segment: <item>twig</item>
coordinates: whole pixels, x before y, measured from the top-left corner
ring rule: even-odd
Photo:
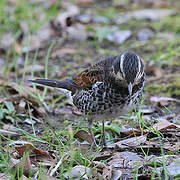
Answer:
[[[61,164],[62,164],[63,160],[67,155],[68,154],[64,154],[61,158],[57,164],[54,169],[51,170],[50,175],[51,176],[53,176]]]
[[[16,132],[6,130],[0,129],[0,134],[2,134],[2,135],[7,137],[10,136],[12,137],[21,136],[21,134],[19,134]]]

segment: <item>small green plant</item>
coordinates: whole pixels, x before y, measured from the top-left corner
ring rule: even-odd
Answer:
[[[0,122],[1,120],[0,124],[1,123],[3,122],[1,121],[5,119],[8,120],[12,123],[14,123],[16,119],[17,120],[22,120],[19,118],[24,117],[25,117],[25,114],[23,114],[17,113],[13,104],[11,101],[5,101],[3,105],[2,103],[0,106]]]

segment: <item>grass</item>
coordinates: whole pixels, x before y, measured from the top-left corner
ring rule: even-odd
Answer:
[[[83,124],[85,120],[83,120],[75,130],[72,130],[72,128],[70,124],[68,126],[64,125],[65,128],[60,129],[57,133],[49,122],[47,126],[47,123],[43,121],[42,120],[44,135],[40,137],[37,136],[36,133],[32,134],[29,134],[29,133],[25,131],[20,130],[22,131],[24,135],[20,138],[24,139],[25,138],[27,142],[31,142],[36,145],[38,146],[39,142],[44,144],[49,145],[49,147],[56,155],[59,159],[64,156],[66,156],[67,152],[68,152],[69,157],[70,157],[68,162],[64,161],[61,165],[59,169],[60,175],[56,177],[58,177],[62,179],[64,179],[64,174],[70,171],[74,166],[78,165],[82,165],[86,167],[91,167],[91,165],[93,161],[96,156],[96,154],[91,158],[86,155],[83,154],[80,149],[77,149],[77,151],[74,151],[74,146],[73,144],[75,140],[73,136],[73,134],[77,132]],[[137,112],[136,114],[138,117],[140,123],[141,131],[143,132],[148,129],[158,137],[161,149],[161,156],[162,156],[166,155],[163,149],[162,136],[159,132],[154,129],[154,130],[146,125],[143,119],[143,116]],[[1,172],[5,172],[8,170],[7,167],[9,156],[7,152],[7,154],[1,153],[1,158],[0,162],[2,169],[1,167]],[[120,130],[118,126],[112,124],[108,126],[106,126],[106,130],[109,130],[114,131],[119,134]],[[162,166],[164,170],[165,179],[168,179],[168,173],[166,169],[166,164],[164,159],[162,165]],[[97,132],[95,133],[100,132],[101,127],[99,125],[98,127],[94,126],[94,131]],[[142,153],[147,157],[149,152],[145,152],[141,147]],[[16,174],[20,177],[21,173],[17,173],[13,172],[12,177],[15,177],[15,173]],[[30,118],[33,118],[29,107],[28,109]],[[135,170],[135,175],[138,174],[138,165]],[[107,137],[113,138],[111,137],[109,133],[107,133]],[[152,165],[156,168],[156,164]],[[102,162],[106,163],[106,160]],[[153,176],[157,175],[153,174]],[[159,179],[161,179],[160,176]],[[14,108],[9,108],[12,109]]]
[[[39,3],[35,2],[33,3],[30,1],[22,0],[18,0],[15,2],[15,6],[9,2],[5,0],[2,0],[0,5],[1,9],[0,19],[1,27],[1,33],[4,33],[9,32],[9,26],[11,29],[11,33],[12,31],[14,35],[15,34],[20,31],[19,27],[22,22],[26,19],[26,22],[29,28],[29,33],[33,33],[40,29],[43,25],[44,24],[53,17],[55,17],[58,13],[58,9],[61,5],[61,1],[57,1],[52,7],[47,3],[47,7],[43,7],[43,3]],[[10,8],[8,11],[6,7]],[[46,13],[43,12],[46,11]]]
[[[120,52],[127,49],[132,49],[138,52],[140,50],[146,61],[153,60],[161,66],[165,62],[167,65],[176,66],[180,65],[178,61],[174,61],[174,57],[179,57],[179,41],[177,33],[179,33],[179,24],[173,22],[179,22],[179,16],[173,17],[167,18],[159,23],[152,22],[152,26],[156,32],[175,32],[177,39],[175,39],[167,45],[166,40],[162,41],[156,41],[156,37],[148,42],[144,45],[140,44],[135,40],[131,39],[120,47],[116,44],[109,43],[105,40],[110,28],[106,27],[113,23],[109,21],[105,26],[98,29],[98,26],[86,28],[97,35],[94,40],[80,43],[80,54],[73,55],[74,61],[80,64],[84,63],[84,57],[90,57],[96,54],[101,54],[116,55]],[[91,156],[86,154],[79,148],[75,149],[75,140],[74,135],[85,122],[85,116],[75,129],[71,122],[65,121],[58,126],[62,126],[58,130],[54,130],[54,125],[49,122],[52,117],[48,116],[44,116],[42,122],[43,131],[39,134],[36,130],[36,125],[31,125],[32,134],[29,132],[23,129],[23,127],[19,127],[19,133],[23,134],[18,139],[32,142],[37,148],[41,145],[50,150],[55,154],[58,160],[62,158],[62,163],[58,170],[59,174],[57,177],[64,179],[64,174],[68,172],[77,165],[82,165],[88,168],[95,169],[92,164],[98,152],[98,151]],[[51,19],[56,17],[59,12],[59,8],[61,5],[61,1],[57,1],[56,4],[44,6],[43,2],[38,4],[23,0],[19,0],[15,6],[5,0],[0,0],[0,23],[1,27],[0,32],[2,36],[8,32],[12,33],[16,40],[18,39],[22,33],[20,25],[25,18],[29,29],[29,34],[34,34],[45,24]],[[51,44],[44,54],[45,60],[38,59],[39,52],[38,50],[34,53],[28,52],[24,54],[25,58],[22,77],[19,78],[18,73],[20,69],[17,63],[17,60],[20,55],[12,47],[8,49],[5,59],[5,67],[3,72],[5,80],[10,80],[12,71],[15,78],[15,83],[14,84],[20,93],[24,92],[30,97],[38,102],[44,108],[44,103],[45,101],[49,107],[61,107],[65,105],[62,101],[66,98],[62,95],[55,97],[47,91],[45,87],[42,95],[34,84],[33,86],[36,93],[33,93],[24,88],[23,84],[27,75],[25,70],[29,64],[35,64],[40,62],[45,65],[45,74],[39,74],[39,76],[47,78],[53,76],[49,71],[48,64],[55,42],[51,42]],[[31,103],[27,102],[27,114],[19,113],[16,109],[13,101],[6,101],[0,105],[0,121],[1,127],[5,124],[4,121],[8,121],[15,125],[17,121],[23,123],[26,116],[31,120],[37,119],[32,112],[32,107]],[[9,164],[11,156],[9,144],[16,139],[11,137],[7,137],[0,135],[0,149],[0,172],[9,173]],[[176,81],[164,86],[160,84],[150,85],[147,87],[146,91],[150,93],[164,93],[169,96],[173,94],[179,95],[179,83],[178,78]],[[151,141],[156,140],[160,145],[160,156],[164,157],[166,154],[163,147],[163,134],[154,129],[145,122],[142,115],[135,111],[135,114],[138,118],[139,122],[139,126],[143,134],[148,130],[157,136]],[[106,137],[109,144],[114,143],[113,138],[121,136],[121,128],[115,123],[106,124]],[[107,9],[99,11],[98,14],[106,17],[110,20],[114,20],[114,17],[117,13],[117,9],[111,7]],[[122,29],[129,28],[134,29],[138,32],[141,27],[142,23],[147,24],[150,22],[143,22],[132,20],[126,26],[122,25]],[[152,165],[156,170],[160,165],[164,171],[164,178],[168,179],[168,172],[166,168],[166,160],[163,158],[162,164],[153,163]],[[93,130],[96,135],[96,138],[101,141],[101,124],[98,123],[97,125],[93,126]],[[76,68],[74,71],[73,64],[70,63],[65,66],[69,71],[68,73],[73,73],[78,70]],[[6,89],[6,86],[5,84],[1,92],[0,96],[12,96]],[[155,52],[147,52],[147,45],[151,44],[157,49]],[[144,151],[143,147],[141,147],[140,155],[147,156],[151,154],[150,150]],[[134,171],[135,179],[137,179],[139,168],[138,164]],[[21,172],[10,173],[15,180],[15,173],[20,179]],[[40,177],[44,172],[44,167],[40,164]],[[11,11],[5,11],[6,7],[15,8]],[[35,74],[32,70],[31,77],[34,80]],[[158,175],[152,172],[152,179]],[[132,129],[135,126],[130,119]],[[107,165],[108,160],[101,161]],[[39,17],[40,14],[44,14],[43,18]],[[68,161],[63,160],[68,156]],[[7,149],[5,153],[4,143]],[[46,98],[49,94],[50,98]],[[160,175],[158,178],[161,179]]]

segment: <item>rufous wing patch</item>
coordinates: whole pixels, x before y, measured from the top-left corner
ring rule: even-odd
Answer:
[[[97,69],[88,69],[84,71],[79,74],[75,77],[73,78],[73,82],[74,82],[78,85],[82,87],[90,87],[95,83],[98,81],[101,81],[102,79],[102,73],[103,75],[102,71],[101,71]]]

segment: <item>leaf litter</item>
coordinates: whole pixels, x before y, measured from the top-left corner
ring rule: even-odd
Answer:
[[[104,2],[101,4],[92,0],[79,1],[73,3],[63,2],[58,8],[57,16],[52,18],[39,29],[28,37],[30,30],[30,25],[24,20],[20,22],[19,27],[22,32],[22,37],[15,38],[13,32],[9,32],[4,34],[1,39],[0,52],[0,56],[3,61],[2,65],[4,66],[8,56],[13,61],[13,52],[8,52],[8,48],[14,48],[15,52],[18,57],[17,65],[9,70],[8,81],[2,72],[0,85],[3,93],[0,98],[1,125],[0,132],[2,140],[2,153],[6,154],[6,150],[9,146],[10,155],[8,164],[14,172],[16,178],[18,175],[18,171],[22,173],[21,178],[26,179],[29,177],[45,179],[75,178],[94,179],[133,179],[134,177],[150,179],[152,174],[163,178],[163,174],[166,169],[170,177],[173,178],[179,175],[179,151],[180,147],[179,134],[180,126],[178,122],[179,112],[179,95],[166,97],[159,94],[146,94],[145,106],[139,109],[145,122],[141,124],[136,121],[142,119],[137,114],[133,120],[135,123],[134,127],[128,125],[118,124],[108,123],[106,135],[108,142],[107,148],[101,148],[100,143],[97,151],[91,148],[93,141],[89,133],[83,129],[78,130],[75,134],[71,133],[76,129],[78,122],[83,120],[82,114],[73,107],[72,103],[68,100],[64,104],[65,97],[59,98],[63,93],[54,91],[47,89],[48,95],[44,95],[45,90],[44,87],[35,87],[26,82],[16,83],[21,81],[23,75],[25,72],[25,80],[32,78],[31,74],[34,73],[35,77],[43,77],[47,70],[44,66],[44,59],[49,46],[54,38],[58,42],[52,50],[48,66],[49,68],[51,63],[60,64],[61,70],[57,73],[56,69],[52,69],[51,78],[60,78],[69,77],[73,75],[79,64],[85,64],[92,63],[91,58],[95,54],[118,53],[125,50],[129,47],[143,56],[158,50],[156,45],[152,43],[150,50],[143,48],[150,42],[159,34],[166,36],[167,32],[153,27],[153,23],[166,18],[172,18],[177,15],[177,11],[173,8],[169,9],[167,4],[161,1],[151,3],[150,7],[146,8],[148,2],[142,1],[140,10],[136,8],[131,11],[127,11],[126,6],[131,7],[129,1],[125,2],[114,2],[113,6],[114,10],[109,9],[104,16],[101,5],[110,6]],[[170,76],[176,77],[179,73],[177,67],[175,74],[161,62],[161,66],[152,58],[156,57],[150,56],[152,60],[146,61],[146,72],[148,76],[148,83],[155,82],[168,82]],[[95,127],[95,135],[99,144],[101,138],[100,125],[97,123]],[[66,123],[64,129],[68,129],[68,135],[62,131],[66,119],[73,123],[73,131]],[[49,122],[57,121],[58,127],[54,124],[54,128],[59,131],[55,132],[49,127]],[[145,24],[134,28],[132,21],[137,21]],[[25,62],[25,53],[29,53],[28,65],[24,68]],[[38,51],[37,62],[32,64],[35,51]],[[0,177],[5,179],[9,177],[0,169]],[[45,6],[51,8],[57,1],[53,1]],[[173,106],[177,107],[176,112],[171,114],[170,111]],[[82,158],[80,163],[78,158],[75,160],[76,152]],[[7,139],[8,137],[15,142],[9,145]],[[37,2],[32,1],[30,2],[44,4],[45,0],[41,0]],[[48,134],[48,144],[44,138],[44,134]],[[122,12],[115,12],[119,6]],[[40,174],[41,167],[43,167],[43,173]],[[12,1],[15,6],[18,1]],[[92,6],[97,4],[97,7],[93,9]],[[171,41],[172,35],[167,37]],[[132,6],[139,3],[137,0]],[[29,37],[29,46],[26,44]],[[24,142],[18,141],[24,138]],[[28,137],[23,135],[29,133]],[[96,45],[92,46],[95,40]],[[99,5],[102,9],[97,9]],[[86,46],[82,44],[88,42]],[[44,118],[48,122],[43,122]],[[124,118],[128,120],[129,116]],[[121,47],[117,46],[121,43]],[[7,70],[7,66],[3,69]],[[57,146],[58,142],[61,146]],[[172,74],[165,73],[171,72]]]

